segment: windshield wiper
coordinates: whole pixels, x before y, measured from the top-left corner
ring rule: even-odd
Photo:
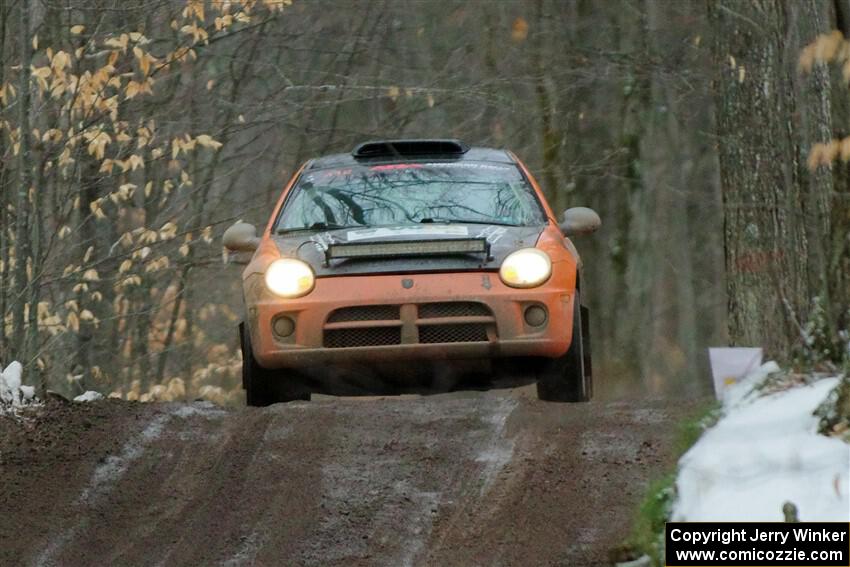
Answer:
[[[277,229],[277,234],[284,234],[294,232],[308,231],[325,230],[333,230],[353,228],[363,228],[367,225],[344,225],[333,223],[328,223],[320,221],[304,227],[286,228]]]
[[[471,224],[490,225],[509,226],[516,227],[522,225],[491,220],[459,219],[439,217],[424,217],[417,222],[421,223],[430,224],[434,223],[455,224]]]

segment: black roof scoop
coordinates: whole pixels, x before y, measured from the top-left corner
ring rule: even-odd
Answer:
[[[425,156],[441,157],[459,157],[469,151],[469,146],[459,140],[453,139],[404,139],[400,140],[382,140],[365,142],[356,146],[352,152],[353,157],[359,159]]]

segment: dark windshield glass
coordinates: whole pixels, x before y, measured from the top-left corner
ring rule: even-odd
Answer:
[[[382,226],[424,223],[463,222],[514,225],[539,225],[545,222],[544,214],[533,190],[515,166],[480,162],[446,163],[440,162],[362,166],[308,171],[302,175],[287,202],[276,227],[280,231],[358,226]]]

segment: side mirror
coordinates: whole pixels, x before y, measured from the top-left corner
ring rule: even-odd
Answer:
[[[559,226],[563,233],[567,236],[573,236],[594,233],[601,225],[601,220],[598,214],[592,209],[585,207],[574,207],[566,210],[563,214],[563,220]]]
[[[224,247],[231,251],[248,252],[252,252],[256,250],[259,245],[260,240],[257,236],[256,229],[253,225],[239,221],[227,229],[224,234],[222,240]]]

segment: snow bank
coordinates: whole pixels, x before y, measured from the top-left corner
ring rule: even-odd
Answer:
[[[100,400],[104,397],[100,392],[89,390],[73,398],[73,402],[90,402]]]
[[[818,420],[812,413],[838,384],[839,378],[825,378],[812,383],[761,396],[757,388],[773,373],[780,369],[770,361],[727,392],[723,401],[723,416],[680,460],[676,485],[678,498],[673,507],[672,521],[780,521],[784,519],[782,508],[785,502],[796,504],[800,521],[850,521],[850,445],[838,439],[817,434]]]
[[[19,362],[15,361],[7,366],[0,374],[0,414],[9,413],[14,413],[21,407],[35,403],[36,401],[34,388],[30,386],[26,386],[21,384],[23,366]]]

